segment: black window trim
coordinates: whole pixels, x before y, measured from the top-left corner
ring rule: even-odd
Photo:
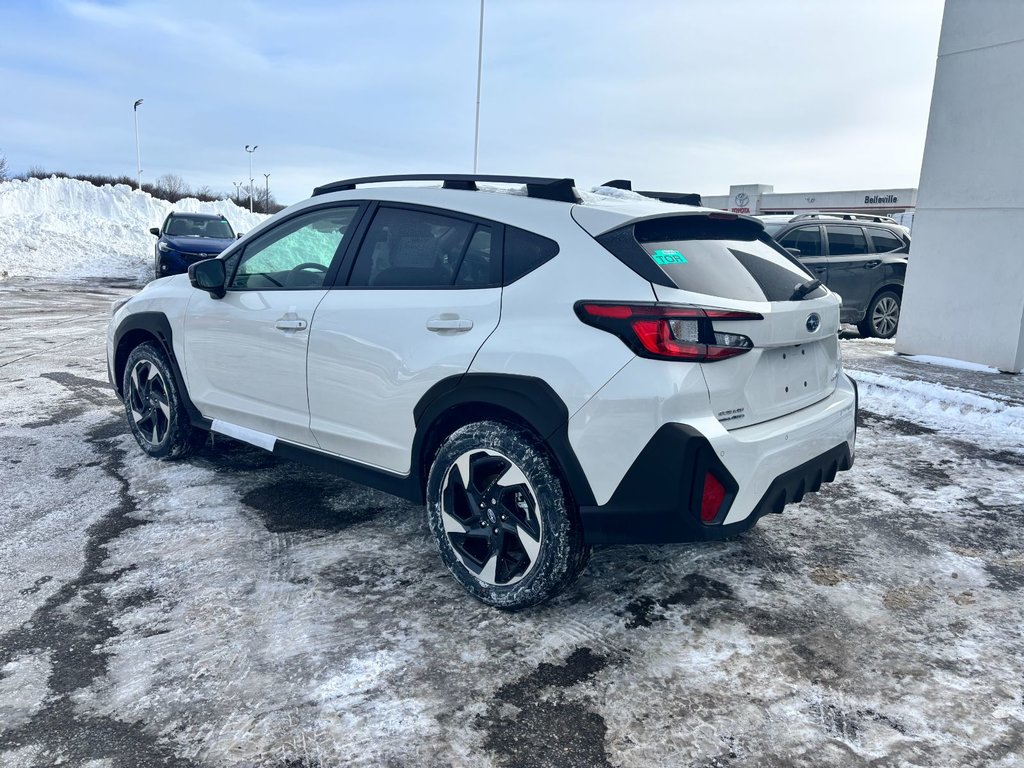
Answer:
[[[229,292],[282,291],[310,291],[327,290],[333,287],[335,279],[354,238],[344,237],[336,250],[322,284],[318,286],[273,286],[254,288],[232,286],[241,261],[250,247],[268,234],[300,217],[319,211],[346,208],[355,206],[356,210],[349,228],[353,233],[358,232],[366,217],[367,201],[357,201],[345,200],[311,206],[298,210],[276,222],[274,226],[260,233],[249,243],[231,253],[226,261],[230,262],[224,289]]]
[[[475,290],[485,290],[503,287],[502,274],[504,235],[505,224],[456,210],[396,201],[371,201],[368,205],[356,234],[345,253],[331,285],[324,284],[332,290],[412,291]],[[410,210],[460,220],[474,225],[470,238],[475,234],[477,225],[489,227],[492,232],[491,250],[493,259],[497,258],[491,268],[497,279],[486,284],[471,285],[423,286],[375,286],[350,284],[355,263],[371,224],[380,208]]]

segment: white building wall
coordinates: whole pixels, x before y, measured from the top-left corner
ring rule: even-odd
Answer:
[[[906,286],[896,349],[899,353],[937,355],[989,365],[1018,373],[1024,366],[1024,130],[1024,3],[999,0],[946,0]]]

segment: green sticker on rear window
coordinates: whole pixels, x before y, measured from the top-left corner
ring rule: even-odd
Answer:
[[[654,251],[651,257],[658,265],[678,264],[683,264],[688,263],[686,259],[678,250],[670,249],[660,249]]]

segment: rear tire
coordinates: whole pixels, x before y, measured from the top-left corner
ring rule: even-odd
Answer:
[[[869,305],[865,318],[858,325],[858,329],[862,337],[873,337],[887,339],[893,337],[897,330],[901,306],[901,297],[892,290],[884,290],[875,296]]]
[[[169,361],[159,344],[147,342],[134,348],[129,355],[125,368],[122,385],[126,415],[132,434],[143,451],[155,458],[176,460],[184,458],[192,454],[206,442],[208,432],[194,427],[180,395]]]
[[[591,548],[584,544],[578,513],[546,449],[534,435],[521,428],[497,422],[477,422],[456,430],[440,447],[429,472],[426,493],[428,521],[443,563],[471,596],[489,605],[513,611],[537,605],[559,593],[575,581],[588,563]]]

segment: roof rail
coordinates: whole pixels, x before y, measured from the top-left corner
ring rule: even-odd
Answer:
[[[698,206],[703,206],[701,195],[694,193],[661,192],[636,190],[637,194],[670,203]],[[625,190],[632,191],[632,185],[630,180],[622,179],[617,179],[606,182],[602,186]]]
[[[557,178],[518,176],[466,174],[441,174],[409,174],[362,177],[342,180],[316,187],[313,191],[314,196],[341,191],[354,190],[357,185],[388,182],[425,181],[441,181],[444,189],[452,189],[474,191],[478,189],[477,182],[520,184],[526,185],[528,197],[572,203],[583,202],[575,190],[575,181],[570,178]]]
[[[894,219],[888,216],[881,215],[849,212],[813,212],[795,215],[791,220],[792,221],[820,218],[836,218],[846,220],[854,220],[869,221],[879,223],[897,223]]]

